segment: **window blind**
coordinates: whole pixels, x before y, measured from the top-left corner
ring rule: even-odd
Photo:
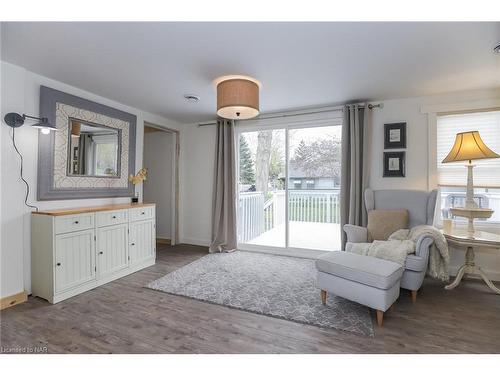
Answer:
[[[438,182],[440,186],[465,186],[467,177],[467,168],[465,168],[466,162],[449,163],[443,164],[442,161],[448,154],[454,143],[457,133],[477,130],[486,145],[495,152],[500,154],[500,110],[495,111],[481,112],[446,115],[441,115],[437,117],[437,164]],[[473,163],[476,166],[473,170],[475,187],[496,188],[500,188],[500,158],[495,159],[479,160],[474,160]]]

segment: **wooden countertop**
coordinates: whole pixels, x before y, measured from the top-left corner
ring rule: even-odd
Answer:
[[[86,213],[94,212],[107,211],[135,208],[141,207],[152,206],[156,205],[153,203],[131,203],[127,204],[118,204],[98,206],[85,207],[75,208],[70,208],[50,210],[41,210],[36,212],[32,212],[32,214],[42,215],[57,216],[70,215]]]

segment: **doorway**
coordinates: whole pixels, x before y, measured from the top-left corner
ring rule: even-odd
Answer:
[[[254,250],[302,256],[316,255],[320,251],[336,251],[341,249],[340,207],[341,133],[341,118],[328,121],[301,123],[290,123],[277,126],[256,126],[240,127],[236,132],[236,143],[238,150],[238,245],[240,249]]]
[[[144,126],[143,155],[143,166],[148,169],[148,176],[143,185],[143,202],[156,203],[156,236],[158,245],[164,246],[175,245],[178,240],[178,171],[179,137],[178,131],[161,127],[160,126],[145,122]]]

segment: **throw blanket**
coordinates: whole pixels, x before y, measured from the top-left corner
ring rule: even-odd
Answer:
[[[432,277],[444,281],[449,281],[448,267],[449,265],[449,253],[446,240],[442,233],[437,229],[428,225],[419,225],[410,230],[406,229],[399,230],[395,232],[389,237],[388,241],[375,241],[371,243],[354,243],[349,251],[357,254],[371,256],[396,262],[404,267],[406,262],[406,258],[408,254],[415,253],[417,240],[424,235],[428,235],[432,237],[434,241],[430,248],[429,261],[427,270],[427,274]]]

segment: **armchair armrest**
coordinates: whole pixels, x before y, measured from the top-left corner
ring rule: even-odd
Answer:
[[[355,225],[348,224],[344,224],[343,229],[347,236],[347,242],[356,243],[366,243],[368,238],[368,235],[367,228]]]
[[[426,263],[429,257],[430,247],[433,245],[434,241],[433,237],[425,234],[420,236],[417,240],[416,246],[415,255],[423,258]]]

